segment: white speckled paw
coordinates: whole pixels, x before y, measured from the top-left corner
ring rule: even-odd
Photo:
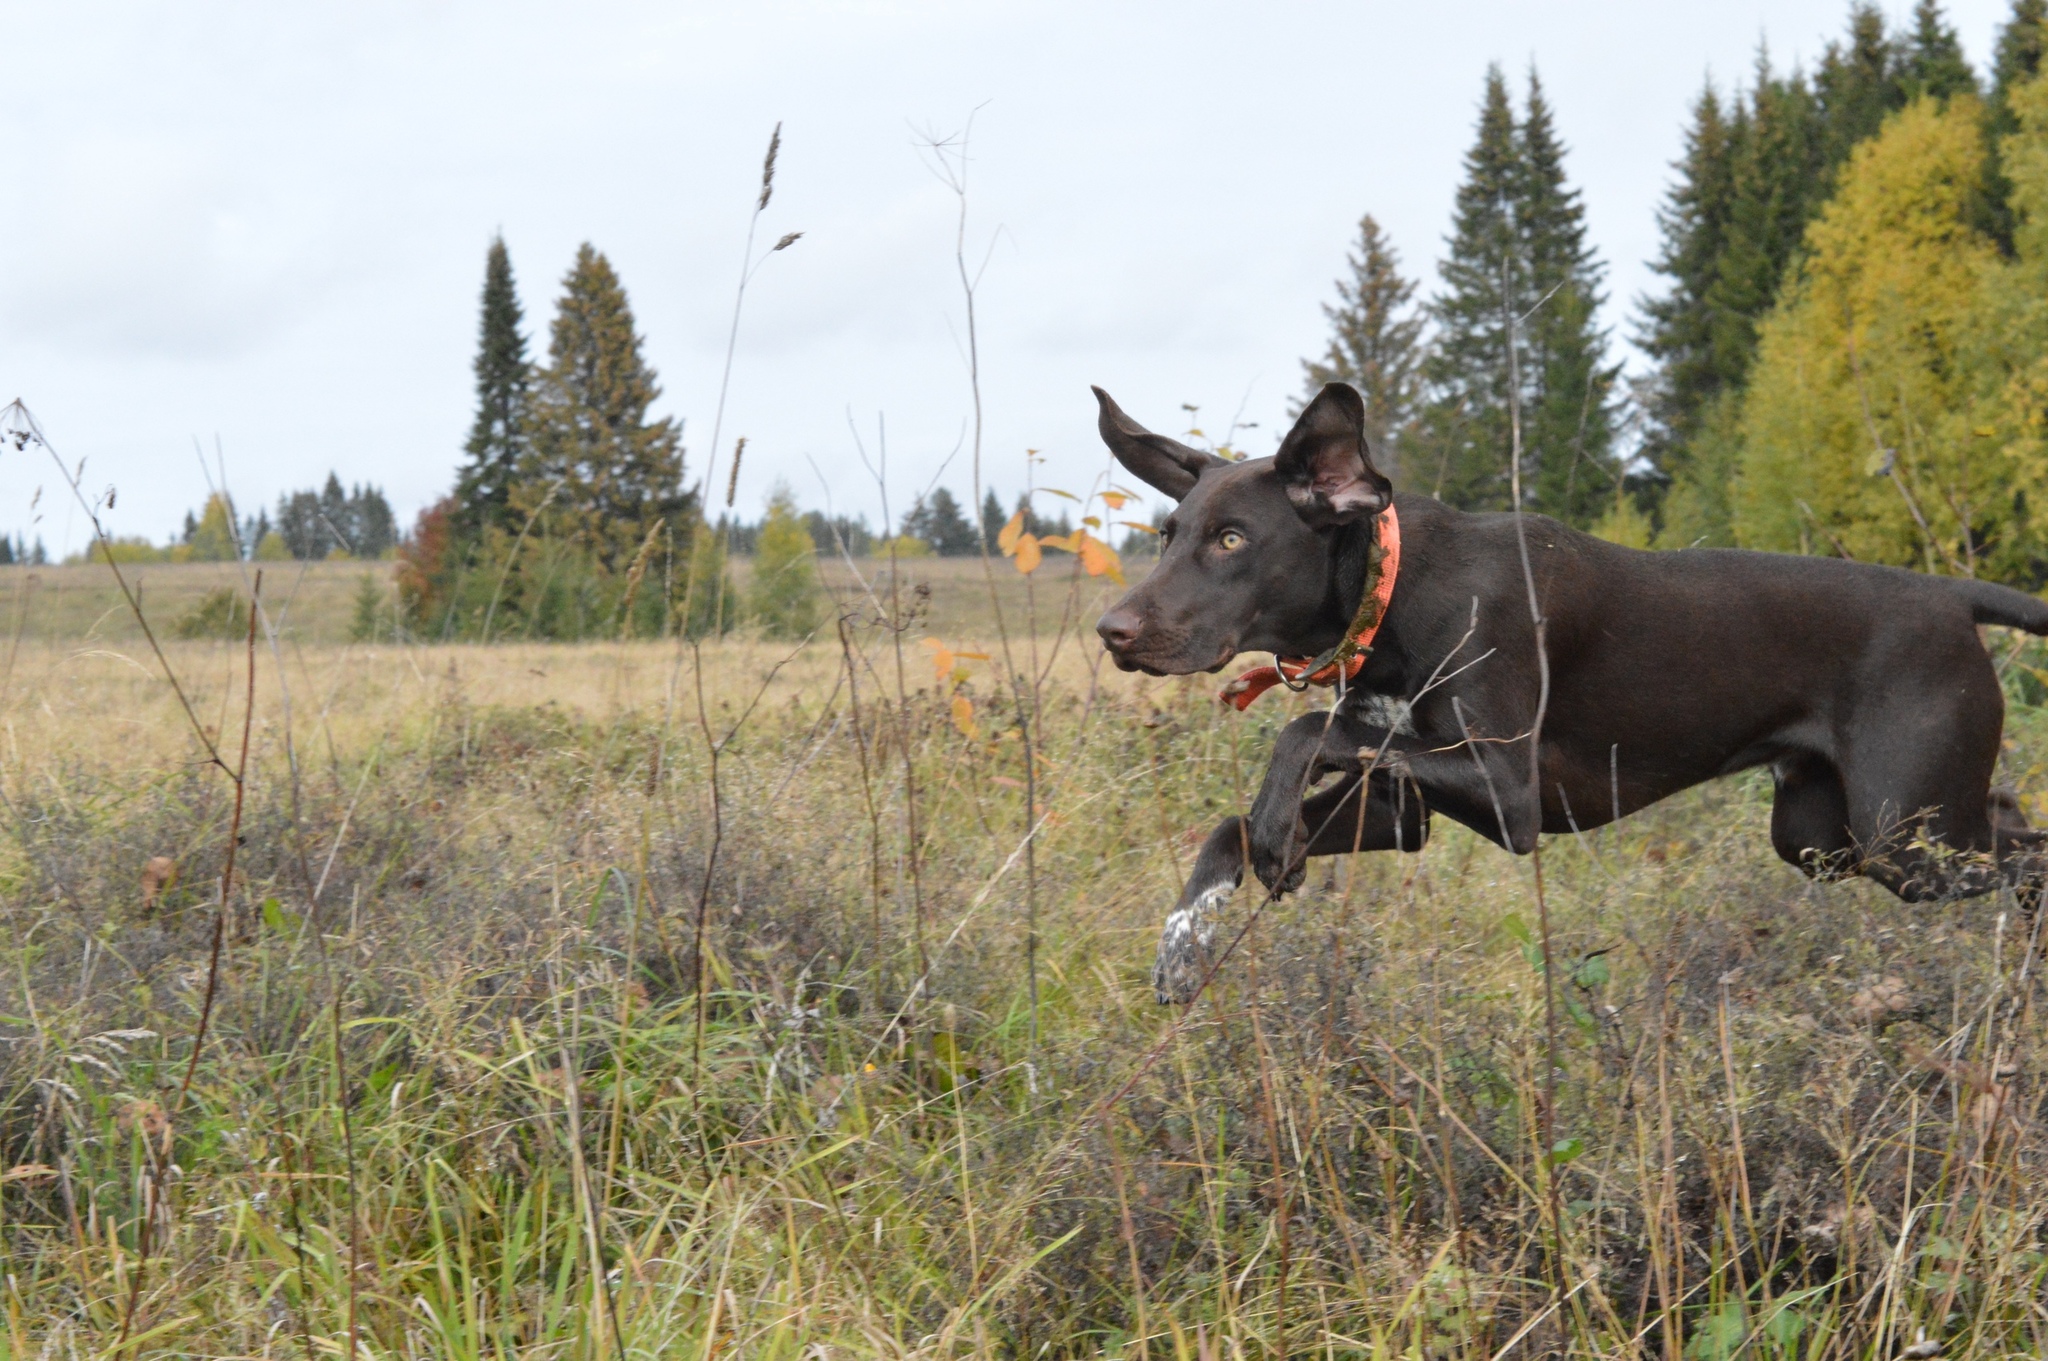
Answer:
[[[1185,897],[1167,919],[1162,932],[1152,974],[1152,983],[1159,1002],[1170,1005],[1191,1002],[1208,976],[1213,963],[1212,950],[1216,923],[1235,886],[1225,881]]]

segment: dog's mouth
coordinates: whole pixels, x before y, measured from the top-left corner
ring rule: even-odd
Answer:
[[[1212,662],[1205,663],[1192,659],[1184,653],[1168,657],[1151,656],[1135,649],[1123,653],[1106,647],[1117,669],[1126,672],[1137,672],[1156,677],[1202,673],[1213,674],[1222,671],[1239,652],[1234,643],[1224,643]]]

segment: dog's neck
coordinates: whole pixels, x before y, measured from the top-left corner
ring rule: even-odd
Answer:
[[[1334,611],[1331,623],[1340,631],[1348,628],[1358,611],[1366,591],[1372,550],[1378,541],[1381,516],[1374,515],[1362,522],[1340,527],[1332,565],[1331,602]]]

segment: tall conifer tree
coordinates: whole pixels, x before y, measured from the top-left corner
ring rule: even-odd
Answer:
[[[1726,385],[1727,377],[1714,362],[1714,317],[1708,302],[1726,244],[1732,200],[1733,157],[1738,125],[1746,123],[1738,97],[1733,123],[1717,91],[1710,83],[1696,100],[1682,158],[1674,167],[1679,174],[1657,216],[1664,248],[1652,267],[1672,281],[1665,296],[1642,298],[1637,343],[1657,364],[1641,392],[1649,424],[1643,453],[1653,467],[1668,470],[1696,433],[1703,409]]]
[[[1867,0],[1860,0],[1851,7],[1848,33],[1843,41],[1830,43],[1823,55],[1814,84],[1824,123],[1823,145],[1826,162],[1831,169],[1846,160],[1852,148],[1878,131],[1886,115],[1904,106],[1907,96],[1904,53],[1887,31],[1882,11]]]
[[[479,344],[474,366],[478,409],[465,449],[467,460],[458,473],[453,527],[458,536],[471,539],[488,526],[502,524],[511,517],[510,496],[526,453],[530,373],[525,338],[521,330],[523,316],[505,243],[496,236],[489,247],[480,309]]]
[[[1612,456],[1614,367],[1605,362],[1605,336],[1597,324],[1601,268],[1586,243],[1583,206],[1563,175],[1564,150],[1533,72],[1525,117],[1518,126],[1501,72],[1489,69],[1475,144],[1466,157],[1466,179],[1458,191],[1448,257],[1440,268],[1446,289],[1432,304],[1438,340],[1424,369],[1432,391],[1425,436],[1409,465],[1416,484],[1470,509],[1509,506],[1510,368],[1520,373],[1525,505],[1585,525],[1598,517],[1619,476]],[[1511,317],[1518,350],[1512,367],[1507,349]]]
[[[2044,49],[2048,44],[2048,0],[2013,0],[2011,12],[1997,39],[1993,59],[1984,124],[1987,147],[1984,226],[2008,256],[2014,253],[2015,214],[2010,203],[2013,186],[2004,161],[2002,141],[2019,130],[2020,124],[2012,108],[2011,95],[2015,87],[2031,79],[2040,70]]]
[[[2003,124],[1996,130],[2005,133],[2018,129],[2018,120],[2010,111],[2009,96],[2013,87],[2038,73],[2048,41],[2048,0],[2013,0],[2011,13],[1996,42],[1991,81],[1991,101]]]
[[[1344,381],[1359,389],[1365,400],[1368,437],[1380,468],[1401,471],[1403,485],[1416,486],[1415,470],[1405,469],[1407,428],[1415,417],[1421,392],[1422,334],[1425,318],[1413,305],[1417,284],[1401,275],[1397,253],[1374,218],[1368,214],[1359,221],[1357,242],[1347,257],[1349,277],[1336,280],[1338,304],[1322,306],[1332,334],[1321,361],[1303,361],[1309,398],[1329,382]]]
[[[1591,525],[1615,494],[1621,473],[1612,452],[1615,385],[1619,369],[1606,363],[1606,337],[1597,320],[1604,271],[1588,243],[1582,197],[1566,182],[1564,151],[1539,79],[1532,68],[1521,136],[1521,186],[1516,205],[1516,224],[1531,301],[1519,326],[1525,333],[1523,440],[1525,493],[1533,508],[1575,524]]]
[[[551,329],[549,365],[537,375],[530,469],[522,495],[538,504],[546,486],[559,482],[559,524],[582,539],[609,566],[621,566],[635,554],[656,520],[666,520],[679,531],[693,500],[682,488],[683,451],[673,419],[648,420],[649,407],[660,394],[656,374],[645,361],[626,294],[607,258],[585,242],[567,276]]]
[[[1905,39],[1901,77],[1907,97],[1924,95],[1943,100],[1958,94],[1977,92],[1977,77],[1964,58],[1958,35],[1942,13],[1938,0],[1918,0],[1914,13],[1912,33]]]
[[[1771,305],[1810,218],[1824,198],[1827,135],[1817,99],[1797,71],[1785,79],[1776,79],[1760,54],[1749,110],[1734,144],[1728,176],[1729,201],[1723,251],[1707,301],[1713,317],[1715,363],[1725,385],[1739,385],[1755,352],[1757,323]]]
[[[1431,391],[1426,440],[1409,466],[1417,487],[1467,509],[1498,509],[1507,507],[1508,385],[1505,314],[1527,310],[1526,275],[1512,267],[1519,252],[1512,206],[1522,180],[1517,130],[1505,81],[1497,64],[1488,69],[1474,144],[1464,158],[1465,176],[1455,195],[1452,233],[1439,272],[1445,288],[1430,304],[1438,334],[1423,370]]]

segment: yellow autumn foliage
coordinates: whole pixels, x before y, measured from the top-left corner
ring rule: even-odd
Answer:
[[[2011,271],[1990,239],[1969,222],[1984,159],[1980,105],[1959,96],[1945,105],[1921,98],[1853,154],[1834,196],[1808,230],[1803,270],[1761,330],[1758,360],[1739,420],[1740,453],[1731,498],[1736,539],[1748,547],[1826,553],[1942,571],[1974,570],[1986,554],[2008,558],[2020,547],[2014,509],[2017,469],[2011,444],[1978,435],[1973,418],[1993,359],[1988,326]]]

